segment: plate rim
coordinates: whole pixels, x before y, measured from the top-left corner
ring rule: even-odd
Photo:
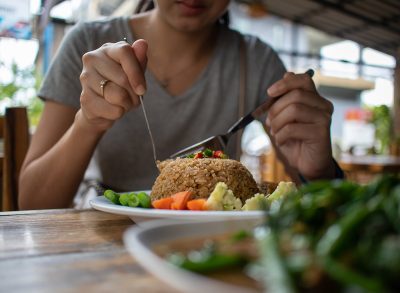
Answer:
[[[239,216],[242,219],[257,219],[261,217],[265,217],[265,211],[203,211],[181,210],[173,210],[153,209],[137,208],[122,206],[111,203],[103,196],[99,196],[90,200],[90,204],[94,209],[110,213],[124,215],[131,217],[154,218],[161,219],[159,218],[167,219],[165,218],[174,219],[180,218],[189,219],[199,219],[207,217],[211,217],[214,219],[226,219]]]

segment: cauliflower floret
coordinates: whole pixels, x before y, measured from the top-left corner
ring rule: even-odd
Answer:
[[[255,210],[263,210],[267,207],[270,207],[275,201],[283,198],[287,195],[293,192],[297,191],[296,185],[292,182],[285,182],[281,181],[278,185],[274,192],[267,197],[263,194],[257,193],[252,197],[246,200],[245,204],[243,205],[242,210],[246,211]]]
[[[242,206],[242,203],[240,199],[235,197],[232,191],[228,189],[227,185],[223,182],[218,182],[215,187],[213,191],[208,198],[205,205],[208,210],[240,210]]]
[[[243,205],[242,210],[246,211],[257,210],[264,210],[267,206],[267,199],[265,195],[263,194],[257,193],[252,197],[246,200],[245,204]]]
[[[273,201],[284,198],[284,197],[293,192],[296,192],[297,190],[296,186],[293,182],[289,182],[281,181],[278,185],[274,192],[271,193],[267,198],[267,203],[272,204]]]

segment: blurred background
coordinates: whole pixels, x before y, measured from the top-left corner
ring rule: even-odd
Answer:
[[[279,54],[289,71],[302,72],[311,67],[316,71],[314,80],[321,95],[329,99],[335,106],[331,129],[333,154],[350,179],[362,183],[383,172],[400,173],[400,1],[396,0],[252,0],[234,0],[229,9],[231,27],[243,33],[255,35],[272,46]],[[34,132],[42,110],[42,103],[36,96],[36,92],[47,69],[65,33],[77,22],[131,14],[138,1],[131,0],[0,0],[0,115],[4,114],[7,108],[22,107],[27,109],[30,133]],[[251,171],[258,181],[279,181],[287,178],[284,169],[275,156],[267,136],[259,123],[253,123],[244,131],[242,139],[242,161]]]

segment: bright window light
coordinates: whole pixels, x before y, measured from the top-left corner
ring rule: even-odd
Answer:
[[[63,19],[68,20],[72,19],[73,16],[72,11],[72,5],[71,1],[64,1],[59,4],[53,7],[50,12],[50,16],[53,18]]]
[[[38,0],[30,0],[30,12],[33,14],[38,14],[40,10],[40,2],[42,1]]]
[[[39,45],[37,40],[26,40],[10,38],[0,38],[0,62],[4,63],[5,66],[9,66],[13,63],[17,64],[18,67],[22,69],[27,68],[33,65],[36,57]]]
[[[360,53],[359,46],[356,42],[346,40],[346,41],[339,42],[334,44],[328,45],[321,48],[321,56],[324,57],[331,59],[339,60],[343,60],[351,62],[358,62],[360,58]]]
[[[322,59],[321,64],[321,71],[333,76],[336,76],[352,78],[356,78],[358,74],[358,70],[357,65],[353,64],[358,62],[360,58],[360,48],[358,44],[352,41],[347,40],[332,44],[328,45],[321,48],[320,53],[322,57],[327,59]],[[350,64],[343,63],[342,61],[350,62]]]
[[[372,90],[364,91],[361,95],[362,102],[366,105],[373,106],[386,105],[390,107],[393,105],[393,96],[394,94],[393,81],[380,78],[375,79],[375,88]]]
[[[373,49],[369,48],[365,48],[363,51],[362,58],[364,63],[371,65],[385,66],[394,68],[396,64],[395,58],[391,56]]]

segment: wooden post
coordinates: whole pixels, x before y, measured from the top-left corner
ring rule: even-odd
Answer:
[[[6,109],[4,124],[4,155],[3,164],[2,197],[2,210],[7,211],[18,210],[18,183],[19,173],[29,145],[29,126],[27,114],[27,109],[24,107],[13,107]]]
[[[293,181],[293,179],[286,173],[285,168],[281,161],[277,158],[276,153],[273,148],[270,149],[260,157],[261,178],[261,182],[279,183],[281,181]]]
[[[391,154],[398,156],[400,156],[400,49],[399,47],[397,54],[396,63],[396,67],[394,71],[394,98],[393,121],[393,128],[394,140],[391,149]]]

